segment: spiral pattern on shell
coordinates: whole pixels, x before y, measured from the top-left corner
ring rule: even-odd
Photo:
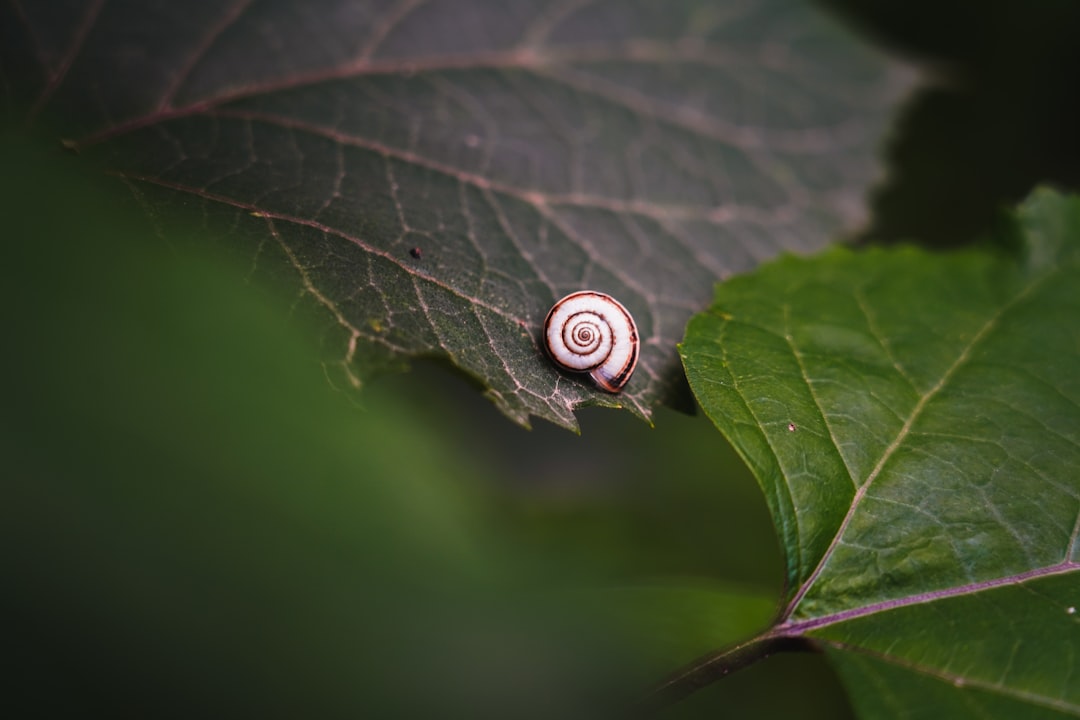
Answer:
[[[547,353],[558,366],[574,372],[588,372],[597,385],[608,392],[617,393],[626,385],[637,363],[639,342],[636,326],[632,317],[625,307],[609,295],[594,291],[581,291],[570,294],[555,303],[547,315],[544,325],[544,339]]]

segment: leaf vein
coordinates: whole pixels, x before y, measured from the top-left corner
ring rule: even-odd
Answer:
[[[1026,691],[976,679],[930,667],[924,664],[902,659],[896,656],[874,651],[868,648],[835,640],[824,640],[827,644],[839,650],[860,654],[937,679],[963,689],[975,689],[1056,710],[1073,714],[1080,714],[1080,705],[1058,698],[1053,698],[1042,694]]]
[[[885,449],[878,461],[858,488],[847,512],[828,547],[814,570],[802,585],[784,612],[784,618],[790,615],[820,575],[866,494],[888,461],[907,438],[912,427],[929,403],[942,391],[955,375],[968,361],[973,351],[997,326],[1005,314],[1029,296],[1037,287],[1059,271],[1055,269],[1036,277],[991,315],[963,348],[936,384],[920,397],[895,438]]]
[[[253,0],[235,0],[232,4],[220,17],[216,22],[210,25],[208,29],[187,60],[183,64],[181,68],[174,76],[171,83],[167,86],[158,104],[158,112],[166,113],[174,109],[172,105],[176,95],[187,80],[196,67],[226,30],[239,20]]]
[[[853,486],[857,490],[858,486],[851,468],[848,464],[848,460],[841,451],[841,444],[838,440],[830,424],[829,420],[817,395],[807,371],[802,355],[795,342],[790,329],[790,307],[787,303],[783,307],[784,331],[783,338],[788,346],[799,368],[801,377],[820,416],[830,439],[846,468]]]
[[[95,25],[106,0],[91,0],[85,12],[67,53],[63,57],[58,67],[50,70],[47,84],[33,104],[27,114],[27,122],[32,121],[41,112],[64,81],[69,71],[79,54],[85,46],[87,38]]]
[[[392,31],[397,27],[418,7],[424,4],[428,0],[402,0],[389,8],[379,19],[375,24],[371,34],[364,44],[355,61],[365,61],[371,58]]]
[[[115,173],[123,177],[188,193],[206,200],[248,211],[258,216],[312,228],[329,235],[339,237],[355,245],[366,252],[386,260],[400,268],[411,277],[421,279],[462,299],[487,309],[514,322],[523,321],[523,319],[481,298],[470,295],[451,285],[404,262],[394,254],[369,244],[357,236],[312,220],[261,209],[250,203],[185,185],[164,180],[160,178],[129,173]]]
[[[865,286],[855,286],[854,293],[857,305],[865,317],[869,331],[897,372],[917,393],[921,394],[914,380],[895,356],[887,337],[879,328],[874,314],[867,301],[865,294]]]

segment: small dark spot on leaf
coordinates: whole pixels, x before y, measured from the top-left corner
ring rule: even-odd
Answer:
[[[414,247],[409,250],[409,254],[416,259],[422,259],[422,250],[418,247]]]
[[[788,426],[788,431],[790,432],[794,432],[797,430],[797,426],[793,423],[789,423]]]

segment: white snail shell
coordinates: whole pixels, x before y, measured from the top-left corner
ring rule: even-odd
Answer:
[[[581,291],[570,294],[555,303],[544,321],[544,338],[547,352],[555,363],[565,369],[577,372],[588,372],[597,385],[608,392],[617,393],[626,385],[637,363],[639,351],[639,340],[636,326],[632,317],[625,307],[609,295],[594,291]]]

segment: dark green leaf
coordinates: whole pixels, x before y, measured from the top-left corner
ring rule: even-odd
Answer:
[[[499,409],[523,424],[532,414],[574,428],[573,408],[585,404],[624,406],[644,418],[658,402],[676,403],[683,383],[675,347],[690,314],[706,303],[714,280],[748,269],[782,249],[812,250],[859,220],[881,128],[907,77],[825,20],[806,4],[763,0],[747,3],[500,0],[255,2],[96,1],[79,3],[9,3],[1,11],[0,70],[9,107],[28,106],[22,118],[59,126],[67,145],[106,163],[159,219],[178,206],[202,212],[212,232],[230,227],[230,242],[259,275],[290,276],[299,293],[298,308],[320,318],[330,373],[344,385],[359,386],[366,376],[420,354],[444,357],[480,382]],[[586,287],[613,293],[635,314],[643,342],[638,373],[622,396],[610,396],[554,370],[537,343],[539,325],[555,298]]]
[[[1045,191],[1035,194],[1019,213],[1009,245],[1023,248],[1021,260],[985,251],[935,256],[913,249],[856,253],[838,248],[812,261],[789,257],[718,287],[713,308],[690,323],[682,352],[691,384],[711,418],[747,460],[765,492],[788,562],[787,607],[773,635],[815,637],[838,661],[856,701],[869,715],[958,716],[1018,717],[1080,713],[1080,683],[1074,656],[1080,644],[1080,362],[1080,202]]]

